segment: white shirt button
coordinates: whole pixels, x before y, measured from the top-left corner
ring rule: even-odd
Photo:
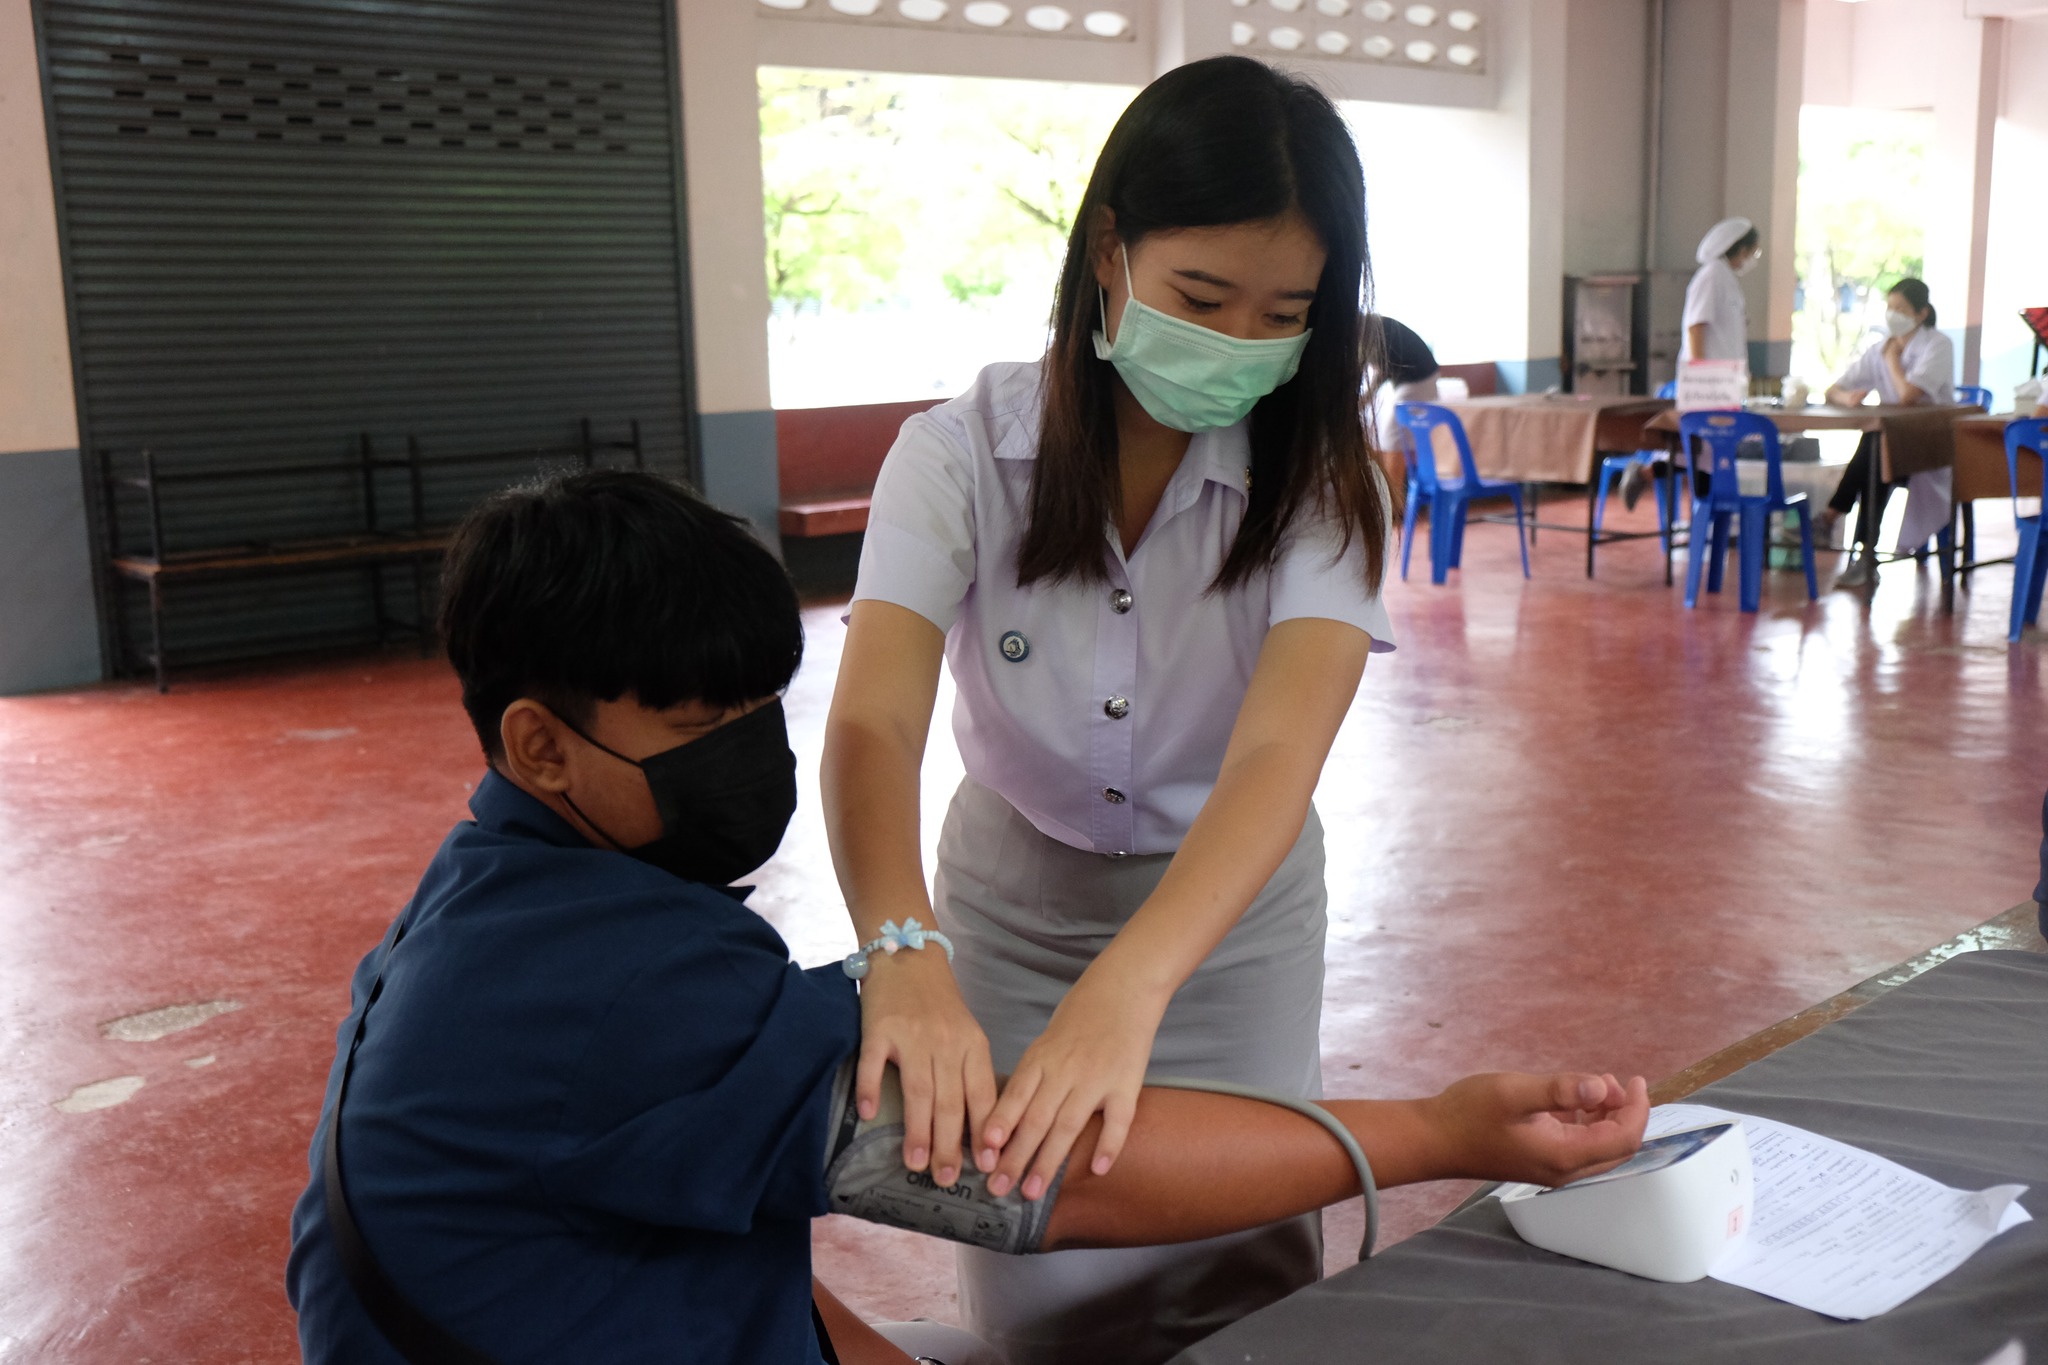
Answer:
[[[1127,699],[1121,696],[1112,696],[1105,701],[1103,708],[1105,715],[1113,719],[1123,719],[1129,714],[1130,704]]]
[[[1127,799],[1125,793],[1113,787],[1106,787],[1102,793],[1103,799],[1107,802],[1114,805],[1123,804]]]
[[[1113,612],[1121,615],[1129,612],[1134,602],[1133,595],[1126,589],[1115,589],[1110,596],[1110,605]]]

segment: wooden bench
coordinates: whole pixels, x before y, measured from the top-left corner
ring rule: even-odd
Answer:
[[[906,419],[946,400],[930,400],[852,406],[777,410],[776,423],[780,483],[779,530],[784,537],[811,538],[857,533],[866,528],[872,490],[882,462]]]
[[[151,647],[148,657],[160,693],[168,690],[169,662],[163,623],[165,592],[173,585],[320,570],[361,568],[370,590],[379,644],[395,630],[416,635],[424,652],[433,637],[426,576],[450,543],[456,518],[430,515],[430,485],[456,469],[503,465],[507,472],[569,461],[591,469],[602,454],[627,453],[634,468],[645,468],[638,421],[630,422],[626,440],[597,441],[588,418],[581,420],[578,440],[568,445],[428,456],[418,437],[407,437],[404,456],[380,454],[368,433],[358,437],[353,458],[347,460],[167,468],[158,451],[146,448],[131,455],[104,449],[96,452],[100,478],[103,560],[112,577],[143,583],[148,593]],[[166,532],[166,500],[177,488],[229,490],[246,495],[331,492],[344,481],[355,491],[349,505],[334,504],[327,528],[271,538],[212,536],[202,544],[172,547]],[[385,604],[382,570],[400,564],[413,566],[414,615],[410,622],[391,619]],[[116,674],[132,672],[126,653],[126,607],[118,588],[114,593]],[[386,506],[393,481],[404,487],[404,508],[396,513]]]

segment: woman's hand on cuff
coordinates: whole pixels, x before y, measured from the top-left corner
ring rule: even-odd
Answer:
[[[904,1162],[909,1170],[928,1170],[941,1185],[952,1185],[963,1166],[963,1133],[978,1144],[997,1093],[987,1038],[965,1004],[942,949],[932,947],[919,951],[876,955],[861,990],[863,1036],[854,1092],[860,1116],[871,1119],[878,1108],[884,1067],[893,1062],[900,1074],[905,1111]]]
[[[1009,1078],[976,1146],[976,1167],[992,1174],[989,1190],[1000,1197],[1021,1181],[1023,1197],[1035,1200],[1047,1191],[1093,1114],[1104,1116],[1089,1168],[1097,1176],[1108,1173],[1128,1136],[1162,1012],[1142,993],[1090,971],[1071,988],[1039,1038],[1032,1043]]]

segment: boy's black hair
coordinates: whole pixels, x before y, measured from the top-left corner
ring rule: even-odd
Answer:
[[[803,637],[796,595],[784,568],[738,521],[667,478],[627,470],[557,474],[498,493],[471,512],[455,533],[444,571],[439,629],[462,686],[462,701],[488,758],[501,757],[500,724],[505,709],[520,697],[536,699],[573,724],[586,723],[596,703],[628,696],[655,710],[691,700],[729,707],[778,692],[788,684],[801,660]]]

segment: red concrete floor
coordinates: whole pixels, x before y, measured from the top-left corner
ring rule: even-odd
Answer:
[[[1440,589],[1418,579],[1389,589],[1401,651],[1373,661],[1318,796],[1331,844],[1332,925],[1324,1052],[1332,1094],[1422,1093],[1477,1068],[1579,1066],[1662,1076],[2009,906],[2029,893],[2048,758],[2041,635],[2008,649],[2002,629],[2011,570],[1988,569],[1952,619],[1939,615],[1933,573],[1889,568],[1872,604],[1839,593],[1808,607],[1793,574],[1772,574],[1763,613],[1744,617],[1729,596],[1684,613],[1645,542],[1609,548],[1597,583],[1584,580],[1582,541],[1546,532],[1524,585],[1506,527],[1474,526],[1465,569]],[[0,702],[0,1159],[0,1362],[288,1362],[297,1358],[281,1281],[289,1206],[306,1178],[305,1150],[353,962],[374,943],[464,800],[479,764],[444,666],[395,656],[182,682],[168,698],[129,685]],[[807,963],[838,957],[850,940],[824,850],[813,768],[840,640],[836,606],[809,611],[810,659],[789,700],[796,742],[812,774],[799,819],[756,899]],[[953,1315],[949,1252],[906,1234],[828,1221],[817,1236],[820,1274],[871,1316]],[[162,1006],[212,1001],[241,1007],[151,1042],[106,1036],[104,1023]],[[1463,1192],[1440,1187],[1388,1197],[1389,1236],[1422,1227]],[[83,1113],[54,1108],[79,1086],[125,1077],[142,1081],[125,1102]],[[927,789],[933,825],[958,767],[941,724]],[[1350,1259],[1358,1220],[1349,1209],[1331,1218],[1331,1264]]]

